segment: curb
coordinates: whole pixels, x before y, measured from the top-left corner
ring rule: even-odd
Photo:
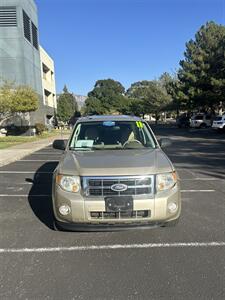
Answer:
[[[2,162],[0,158],[0,167],[2,167],[9,164],[17,161],[33,153],[51,145],[55,139],[60,138],[69,138],[66,136],[62,137],[56,136],[53,138],[51,138],[45,141],[47,142],[43,144],[44,140],[42,140],[42,143],[30,149],[25,149],[13,148],[13,147],[6,149],[1,150],[0,153],[1,155],[1,151],[7,152],[9,156],[10,157],[5,158]],[[18,146],[24,145],[24,147],[29,148],[29,143],[23,143]],[[34,143],[39,143],[36,141],[31,143],[34,145]]]
[[[9,158],[1,162],[0,160],[0,167],[4,166],[19,160],[30,154],[34,153],[35,152],[52,144],[52,142],[47,143],[49,144],[43,145],[43,144],[40,146],[32,149],[26,150],[23,149],[20,153],[15,154],[15,149],[11,149],[7,150],[8,153],[12,153],[12,156]]]

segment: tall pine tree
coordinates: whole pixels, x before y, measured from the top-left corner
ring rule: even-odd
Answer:
[[[57,104],[57,115],[59,120],[65,122],[63,123],[68,123],[71,118],[75,113],[78,109],[77,103],[75,98],[73,94],[69,92],[65,84],[63,91],[63,93],[59,96]]]
[[[188,97],[187,106],[192,109],[197,108],[204,110],[213,110],[218,107],[220,103],[225,101],[225,27],[221,25],[218,25],[213,22],[209,22],[202,26],[195,36],[195,40],[190,40],[186,45],[186,50],[184,54],[185,58],[184,60],[180,61],[181,68],[178,73],[179,78],[182,84],[182,90]]]

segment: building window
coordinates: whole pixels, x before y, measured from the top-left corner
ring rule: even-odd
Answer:
[[[25,12],[24,10],[23,13],[23,19],[24,31],[24,35],[26,39],[30,42],[31,42],[31,32],[30,23],[30,19],[26,13]]]
[[[17,27],[17,18],[16,7],[1,7],[0,5],[0,27]]]
[[[32,24],[32,37],[33,45],[37,50],[38,48],[38,35],[36,26],[33,24],[33,21]]]
[[[50,71],[48,67],[43,63],[42,64],[43,77],[46,81],[47,80],[48,74],[49,70]]]
[[[45,104],[45,105],[49,106],[50,103],[49,99],[50,100],[51,91],[50,93],[48,90],[44,89]]]
[[[29,17],[23,9],[23,18],[24,34],[25,38],[31,43],[32,43],[34,47],[38,50],[39,49],[38,36],[38,32],[37,28],[33,23]]]

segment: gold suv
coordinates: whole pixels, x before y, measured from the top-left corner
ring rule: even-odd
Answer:
[[[179,219],[181,210],[180,185],[178,176],[173,165],[161,148],[171,143],[168,139],[161,139],[158,143],[148,123],[140,118],[131,116],[91,116],[79,118],[67,143],[63,140],[57,140],[52,144],[55,149],[65,150],[59,163],[54,173],[53,182],[53,205],[56,229],[82,231],[113,230],[138,227],[161,226],[170,226],[176,224]]]

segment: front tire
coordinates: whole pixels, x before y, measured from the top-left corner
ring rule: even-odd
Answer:
[[[201,130],[202,129],[207,127],[205,123],[204,123],[200,125]]]
[[[52,225],[53,231],[58,231],[58,230],[55,220],[54,220]]]

